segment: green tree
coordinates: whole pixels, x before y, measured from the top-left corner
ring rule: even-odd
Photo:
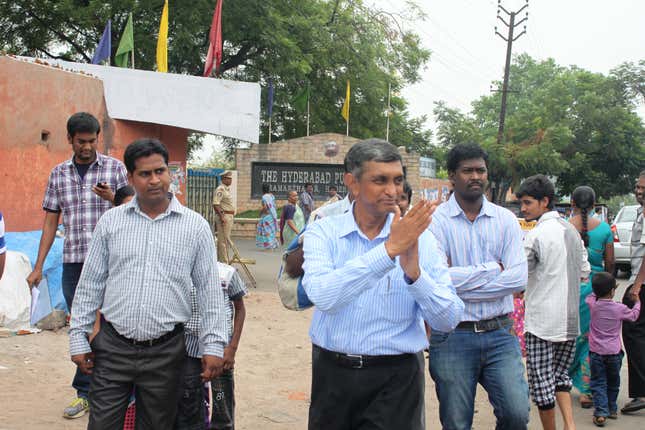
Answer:
[[[632,62],[626,62],[611,71],[611,75],[615,77],[620,83],[625,93],[625,96],[632,99],[637,103],[645,103],[645,60],[640,60],[637,64]]]
[[[626,89],[630,85],[615,74],[607,76],[572,67],[558,66],[553,59],[538,62],[527,55],[520,55],[514,59],[511,69],[510,87],[516,92],[509,94],[504,141],[498,145],[496,139],[500,100],[500,94],[483,96],[474,102],[472,112],[465,114],[440,104],[435,111],[439,125],[437,135],[444,149],[459,141],[472,140],[480,142],[490,153],[490,177],[496,201],[503,201],[507,190],[532,174],[541,173],[557,177],[558,190],[563,194],[568,194],[578,185],[585,184],[593,187],[600,198],[607,198],[630,191],[634,176],[638,174],[645,160],[643,145],[645,131],[641,120],[634,111],[633,96]]]
[[[385,136],[385,111],[388,83],[395,95],[403,86],[420,80],[420,71],[429,59],[430,52],[422,47],[418,35],[401,27],[399,22],[420,17],[419,9],[412,3],[401,16],[364,4],[363,0],[246,0],[224,2],[222,16],[224,47],[222,77],[235,80],[260,82],[263,88],[261,142],[268,141],[266,86],[269,78],[273,78],[275,90],[272,124],[272,141],[305,135],[305,116],[294,108],[293,99],[308,82],[311,87],[311,132],[345,132],[345,124],[340,112],[345,93],[345,83],[349,78],[352,88],[350,135],[361,138]],[[155,61],[156,36],[164,0],[0,0],[0,49],[20,55],[42,56],[89,63],[108,18],[113,20],[112,40],[113,56],[129,12],[133,12],[136,68],[153,70]],[[208,45],[208,37],[215,0],[171,1],[168,62],[170,72],[201,75]],[[392,97],[391,142],[425,153],[429,151],[430,133],[424,126],[425,117],[411,118],[407,110],[407,101],[396,95]]]

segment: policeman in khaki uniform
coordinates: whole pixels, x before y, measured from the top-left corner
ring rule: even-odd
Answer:
[[[213,203],[213,207],[217,215],[216,219],[217,235],[217,245],[218,261],[228,264],[227,257],[228,259],[227,249],[228,241],[230,237],[234,220],[235,209],[233,203],[230,190],[230,186],[232,182],[232,171],[227,171],[221,175],[222,184],[216,188]]]

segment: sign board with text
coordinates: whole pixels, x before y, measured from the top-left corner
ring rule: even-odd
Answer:
[[[253,162],[251,168],[252,175],[251,188],[251,198],[262,198],[262,184],[268,184],[271,191],[277,199],[286,199],[289,191],[294,190],[300,194],[304,189],[306,183],[312,183],[314,189],[313,193],[316,200],[326,200],[328,196],[328,190],[330,186],[336,186],[339,194],[344,197],[347,193],[343,180],[344,172],[343,166],[339,164],[290,163],[289,163]]]

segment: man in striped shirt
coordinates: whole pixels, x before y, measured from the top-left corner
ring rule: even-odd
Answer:
[[[356,144],[348,152],[345,159],[345,181],[355,198],[352,208],[344,214],[324,218],[308,226],[304,240],[304,289],[315,307],[310,333],[312,344],[312,381],[309,430],[318,430],[383,428],[412,430],[423,429],[424,391],[423,362],[417,354],[428,346],[423,320],[440,330],[451,331],[462,317],[463,305],[451,284],[448,271],[433,236],[427,230],[435,205],[421,201],[402,218],[397,203],[403,188],[404,175],[401,157],[396,147],[382,140],[370,139]]]
[[[70,356],[84,374],[92,374],[89,399],[91,411],[88,429],[121,429],[132,388],[136,386],[137,410],[136,429],[170,430],[173,426],[178,404],[181,371],[185,355],[184,324],[191,318],[191,290],[195,290],[199,307],[202,380],[209,380],[222,373],[224,348],[228,341],[225,302],[219,282],[214,241],[209,224],[198,214],[184,207],[169,192],[168,150],[157,139],[142,139],[129,144],[124,155],[129,179],[136,191],[136,198],[105,213],[96,226],[73,303],[70,334]],[[88,340],[99,308],[103,319],[100,331],[90,344]]]
[[[470,430],[472,426],[476,388],[478,382],[487,390],[497,421],[497,430],[526,430],[529,417],[528,389],[518,340],[511,332],[512,322],[508,316],[513,310],[513,293],[523,291],[527,283],[527,263],[522,244],[522,232],[515,216],[508,210],[489,202],[484,195],[487,179],[487,154],[477,144],[455,145],[447,156],[447,168],[454,192],[448,201],[438,207],[434,214],[430,229],[438,241],[450,266],[450,274],[458,295],[464,301],[465,309],[463,318],[454,331],[447,331],[430,323],[432,330],[430,342],[430,373],[435,383],[440,406],[440,417],[443,428],[453,430]]]

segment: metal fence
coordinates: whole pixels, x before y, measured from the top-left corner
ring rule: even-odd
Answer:
[[[212,204],[215,190],[219,184],[220,176],[224,171],[224,169],[213,168],[205,169],[196,169],[188,168],[187,193],[187,206],[191,209],[201,214],[209,223],[213,232],[215,232],[215,218],[216,214],[212,208]]]

